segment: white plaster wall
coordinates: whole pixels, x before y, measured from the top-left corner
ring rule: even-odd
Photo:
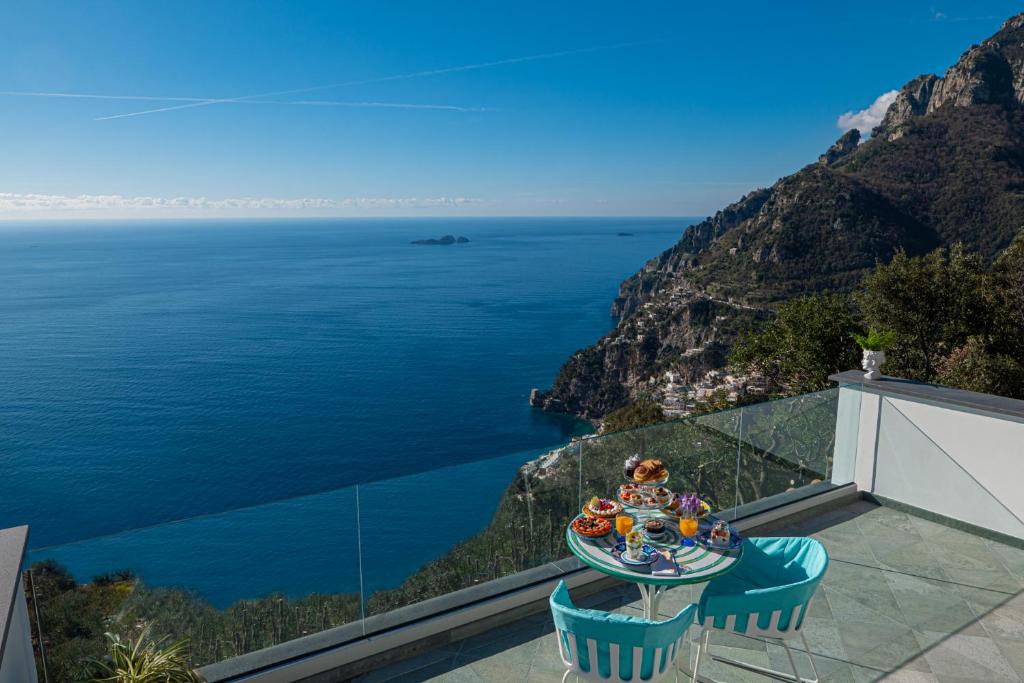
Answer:
[[[877,420],[877,445],[873,450],[862,439],[858,453],[858,485],[869,468],[873,471],[873,484],[860,487],[891,499],[1024,539],[1024,458],[1024,421],[960,408],[883,395],[873,397],[881,401],[874,413]],[[861,436],[865,438],[865,410],[868,393],[862,405]]]
[[[881,397],[861,390],[860,386],[842,386],[840,390],[837,410],[836,441],[833,462],[833,472],[832,483],[837,484],[845,484],[853,481],[861,491],[872,491],[876,432]]]

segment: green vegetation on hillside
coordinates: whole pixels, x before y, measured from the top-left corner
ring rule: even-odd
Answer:
[[[666,418],[660,404],[649,398],[642,398],[609,414],[602,423],[603,431],[607,433],[628,430],[664,422]]]
[[[745,334],[735,346],[730,360],[738,369],[763,372],[795,394],[826,386],[828,374],[855,366],[857,353],[850,333],[868,326],[890,332],[884,372],[900,377],[1024,399],[1024,231],[987,269],[979,255],[966,253],[961,245],[940,249],[916,258],[900,252],[887,264],[881,264],[866,275],[854,296],[820,295],[794,299],[780,305],[777,319]]]
[[[852,313],[849,298],[845,295],[828,293],[795,298],[779,305],[776,318],[763,325],[758,331],[743,333],[733,347],[730,363],[746,372],[763,374],[776,384],[786,386],[789,393],[798,394],[828,388],[828,375],[856,366],[859,355],[852,335],[861,328]]]

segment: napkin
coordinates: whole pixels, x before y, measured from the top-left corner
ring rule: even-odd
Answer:
[[[672,577],[680,575],[682,572],[677,569],[677,565],[663,556],[659,554],[658,558],[651,566],[651,574],[655,576],[672,576]]]

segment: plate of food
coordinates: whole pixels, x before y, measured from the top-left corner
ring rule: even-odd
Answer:
[[[618,496],[619,500],[623,505],[640,509],[657,509],[661,505],[652,491],[648,487],[644,487],[634,484],[625,484],[619,487]]]
[[[611,519],[623,511],[623,507],[620,502],[595,496],[583,507],[583,514]]]
[[[727,525],[723,520],[713,526],[700,528],[694,538],[702,546],[710,549],[727,550],[735,550],[741,547],[744,539],[733,529]]]
[[[652,486],[664,485],[668,480],[669,475],[664,463],[658,459],[651,459],[639,460],[634,467],[632,458],[626,462],[624,472],[627,480],[640,484]]]
[[[681,516],[687,513],[691,513],[698,519],[705,518],[710,512],[710,505],[706,502],[699,499],[696,494],[688,493],[681,494],[676,492],[671,498],[669,502],[661,511],[667,514]]]
[[[581,514],[570,524],[570,528],[577,536],[588,539],[594,539],[601,538],[608,535],[612,529],[612,522],[605,518]]]

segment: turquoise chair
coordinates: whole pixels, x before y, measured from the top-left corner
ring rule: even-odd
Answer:
[[[690,605],[668,621],[657,621],[594,610],[577,608],[572,602],[566,585],[563,580],[551,595],[550,602],[561,659],[567,668],[562,683],[574,672],[578,680],[611,682],[632,681],[652,682],[668,680],[670,676],[678,681],[677,658],[687,630],[693,623],[697,605]]]
[[[707,652],[712,630],[726,631],[745,636],[779,641],[785,649],[793,674],[780,672],[717,656],[713,659],[776,678],[801,683],[817,683],[819,674],[801,628],[811,600],[828,567],[828,554],[818,541],[807,538],[753,538],[744,541],[742,558],[733,571],[709,582],[698,603],[698,622],[703,627],[694,670],[695,679],[699,672],[702,655]],[[788,641],[798,636],[802,639],[815,679],[800,678]]]

